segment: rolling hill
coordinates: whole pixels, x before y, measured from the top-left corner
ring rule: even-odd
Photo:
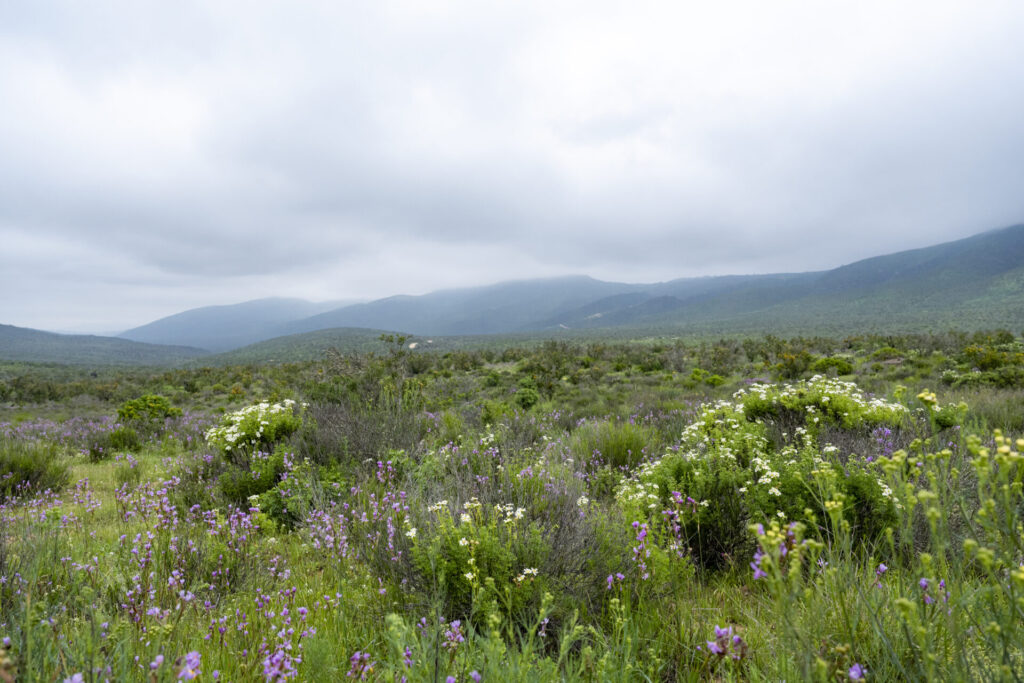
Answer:
[[[204,350],[189,347],[150,344],[109,337],[86,335],[66,335],[0,324],[0,358],[11,361],[34,362],[52,362],[72,364],[123,365],[168,365],[204,355]]]

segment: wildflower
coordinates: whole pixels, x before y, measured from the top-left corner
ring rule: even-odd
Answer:
[[[409,538],[411,539],[415,539],[417,534],[417,529],[414,527],[408,530],[405,535]]]
[[[366,652],[356,651],[350,658],[350,669],[346,676],[350,678],[357,678],[361,680],[365,680],[369,674],[373,673],[376,662],[370,662],[370,653]]]
[[[476,683],[478,683],[482,680],[482,676],[475,670],[472,670],[469,675],[472,680]]]
[[[472,520],[469,514],[465,513],[460,514],[460,522],[463,523],[471,523]]]
[[[464,576],[468,581],[472,581],[475,577],[475,574],[472,572],[468,572],[464,574]]]
[[[848,670],[848,676],[849,680],[854,681],[864,680],[865,669],[859,664],[855,662]]]
[[[711,653],[720,657],[724,657],[728,654],[733,659],[737,661],[742,660],[746,655],[748,647],[740,635],[734,633],[731,626],[723,629],[715,625],[715,640],[706,641],[708,649]]]
[[[75,673],[74,675],[68,678],[65,678],[63,683],[84,683],[84,678],[82,673]]]
[[[178,679],[191,680],[196,678],[201,674],[200,665],[200,653],[197,651],[192,651],[185,655],[184,662],[181,669],[178,674]]]
[[[750,564],[750,566],[754,572],[753,577],[754,580],[765,578],[769,575],[761,568],[761,563],[765,555],[759,548],[754,555],[754,559]]]
[[[453,652],[457,649],[459,645],[465,641],[465,637],[463,633],[460,620],[454,620],[449,624],[448,628],[443,635],[444,640],[443,647]]]

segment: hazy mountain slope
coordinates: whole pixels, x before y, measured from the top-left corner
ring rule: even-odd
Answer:
[[[871,258],[827,271],[800,273],[690,278],[645,285],[604,282],[581,276],[500,283],[483,287],[439,291],[420,296],[397,296],[299,317],[308,302],[269,300],[189,311],[125,333],[132,338],[164,342],[183,341],[217,350],[283,335],[337,328],[396,330],[424,336],[527,334],[572,330],[609,334],[625,330],[708,334],[738,332],[849,333],[862,330],[1009,327],[1017,331],[1024,326],[1024,224],[938,245]],[[291,343],[302,345],[327,343],[296,338]],[[255,352],[273,355],[266,347]]]
[[[341,302],[315,303],[299,299],[277,298],[268,298],[230,305],[212,306],[188,310],[121,333],[119,337],[143,342],[192,346],[213,351],[224,351],[287,333],[285,323],[337,308]]]
[[[334,328],[278,337],[214,355],[205,356],[194,362],[198,364],[207,365],[292,362],[323,359],[328,349],[333,349],[343,352],[385,352],[388,348],[388,344],[380,340],[380,336],[388,332],[363,328]]]
[[[994,326],[1019,328],[1024,322],[1024,226],[1015,226],[940,245],[868,259],[829,271],[745,283],[692,300],[665,315],[648,318],[637,323],[707,328],[717,326],[722,332],[827,328],[832,330],[989,327]]]
[[[339,309],[290,324],[289,330],[296,333],[329,327],[362,327],[403,330],[425,335],[493,334],[535,329],[539,323],[561,311],[570,310],[607,296],[641,290],[643,286],[605,282],[582,276],[509,282],[482,287],[439,291],[420,296],[398,296]]]
[[[203,350],[188,347],[147,344],[118,338],[87,335],[66,335],[0,324],[0,359],[28,362],[53,362],[71,364],[121,365],[166,365],[203,355]]]

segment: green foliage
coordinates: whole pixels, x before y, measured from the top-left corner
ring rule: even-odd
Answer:
[[[141,441],[137,432],[132,427],[124,426],[116,428],[109,433],[109,445],[111,449],[118,451],[137,451],[141,446]]]
[[[157,421],[182,415],[181,409],[173,406],[167,398],[160,395],[149,394],[124,402],[117,409],[118,418],[123,422],[148,421]]]
[[[603,421],[587,422],[577,428],[572,435],[570,449],[574,456],[582,462],[596,461],[617,469],[634,469],[648,452],[655,451],[658,445],[657,435],[650,428],[627,421]]]
[[[63,494],[6,497],[0,518],[0,635],[12,642],[0,652],[0,671],[52,681],[96,671],[112,680],[176,680],[187,652],[202,656],[202,679],[219,670],[221,680],[260,680],[271,656],[301,654],[294,680],[412,680],[495,680],[848,680],[860,670],[871,680],[1013,680],[1024,676],[1020,529],[1024,523],[1020,389],[939,382],[945,370],[963,378],[1018,367],[1006,336],[948,334],[813,338],[563,344],[421,356],[425,371],[393,340],[385,356],[351,358],[351,364],[189,369],[163,374],[0,366],[7,388],[42,386],[64,404],[9,409],[0,425],[0,454],[19,453],[19,466],[34,467],[48,456],[67,471],[64,454],[86,448],[90,434],[110,434],[91,421],[61,417],[109,414],[120,401],[151,393],[186,397],[191,415],[168,423],[161,441],[137,423],[138,452],[93,463],[72,457],[76,488]],[[197,425],[224,405],[216,385],[270,398],[322,390],[287,441],[210,453]],[[861,386],[822,378],[768,386],[757,381],[787,352],[849,360]],[[974,372],[964,351],[971,344],[1009,355],[995,368]],[[544,398],[526,412],[513,404],[518,380]],[[525,376],[500,368],[501,381],[489,387],[488,369],[500,361],[530,368]],[[721,388],[691,380],[694,366],[729,378]],[[882,346],[899,350],[900,364],[869,359]],[[592,451],[619,453],[614,464],[596,466]],[[637,445],[658,459],[636,462]],[[892,386],[902,372],[907,388]]]
[[[679,450],[643,466],[637,475],[622,485],[617,497],[633,517],[648,518],[665,510],[671,510],[682,538],[700,566],[711,569],[722,567],[749,552],[751,543],[745,532],[748,522],[775,519],[811,522],[826,518],[825,502],[837,492],[850,508],[855,538],[860,543],[872,543],[893,519],[894,507],[890,491],[864,461],[842,464],[833,458],[838,449],[826,443],[819,447],[814,436],[825,422],[850,430],[878,424],[896,425],[905,419],[906,409],[901,405],[866,399],[853,384],[818,377],[792,385],[756,385],[735,394],[736,403],[722,402],[704,408],[696,420],[684,430]],[[782,447],[777,449],[772,438],[777,432],[782,438]]]
[[[853,371],[853,364],[848,360],[841,357],[826,357],[818,359],[811,364],[810,369],[816,373],[828,374],[831,370],[836,375],[850,375]]]
[[[421,528],[407,530],[406,534],[412,534],[414,563],[428,585],[438,585],[445,597],[448,613],[470,617],[474,609],[487,611],[496,607],[508,615],[518,616],[528,604],[538,602],[548,579],[538,572],[552,550],[545,542],[539,526],[524,518],[525,509],[508,504],[484,507],[476,498],[471,498],[454,517],[446,500],[428,507],[428,513],[433,516]]]
[[[528,378],[524,378],[520,380],[513,398],[516,405],[524,410],[528,410],[537,404],[540,399],[540,395],[533,380]]]
[[[60,448],[54,442],[24,441],[0,436],[0,504],[15,496],[36,494],[48,489],[54,491],[60,490],[67,484],[69,477],[69,470]]]
[[[251,498],[260,496],[277,486],[285,469],[284,454],[280,450],[270,454],[257,453],[246,465],[229,464],[217,480],[219,491],[225,501],[236,506],[248,506]]]
[[[286,399],[279,403],[262,402],[225,415],[221,421],[220,426],[211,428],[206,434],[206,440],[210,445],[227,454],[251,453],[268,448],[286,438],[298,430],[302,424],[302,412],[305,406],[298,406],[294,400]]]

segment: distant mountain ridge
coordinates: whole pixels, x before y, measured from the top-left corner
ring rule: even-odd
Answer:
[[[220,352],[222,358],[276,359],[306,357],[331,344],[364,349],[378,330],[391,330],[426,337],[577,334],[667,334],[800,333],[845,334],[869,331],[1002,327],[1019,334],[1024,326],[1024,225],[1015,225],[947,243],[870,258],[829,270],[815,272],[687,278],[652,284],[606,282],[583,276],[513,281],[478,287],[444,290],[418,296],[397,296],[343,306],[292,299],[264,299],[233,305],[192,309],[122,333],[117,340],[161,344],[176,351],[130,348],[136,356],[196,358],[205,350]],[[19,352],[10,335],[0,335],[0,359]],[[96,337],[85,337],[90,357],[100,358]],[[67,342],[79,338],[53,334]]]
[[[316,303],[294,298],[265,298],[232,305],[219,305],[192,309],[160,319],[117,335],[121,338],[150,343],[181,345],[200,348],[213,352],[225,351],[286,334],[285,325],[291,321],[309,317],[325,311],[338,308],[343,302]]]
[[[203,350],[191,347],[147,344],[113,337],[89,335],[66,335],[0,324],[0,359],[11,361],[30,362],[55,362],[69,364],[136,365],[167,365],[206,355]]]
[[[514,281],[479,287],[443,290],[419,296],[395,296],[280,321],[267,332],[290,335],[332,328],[365,328],[397,330],[420,335],[482,335],[628,327],[683,332],[745,332],[794,326],[807,330],[824,323],[836,330],[891,326],[1024,325],[1024,225],[1015,225],[951,242],[869,258],[829,270],[814,272],[686,278],[651,284],[606,282],[583,276]],[[150,336],[145,341],[181,341],[177,338]]]

